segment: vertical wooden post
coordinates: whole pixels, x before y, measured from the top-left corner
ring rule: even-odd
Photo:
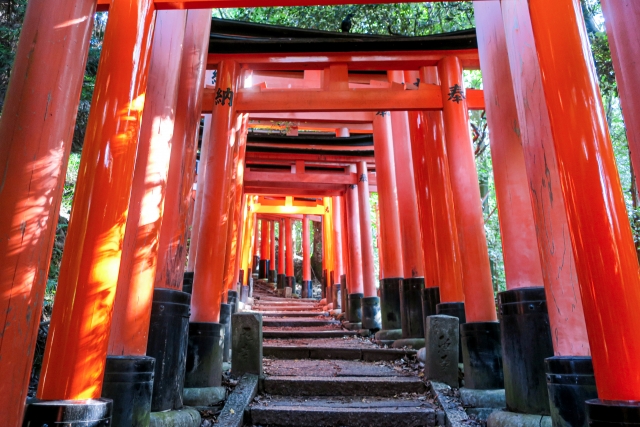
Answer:
[[[96,6],[95,0],[80,0],[59,2],[52,8],[49,0],[31,0],[27,7],[0,122],[0,161],[4,185],[0,190],[0,233],[3,237],[0,241],[0,312],[4,313],[0,326],[2,330],[0,369],[0,411],[7,426],[14,427],[22,424],[24,403],[26,399],[44,295],[68,161],[89,46],[92,21]]]
[[[308,215],[304,215],[302,222],[302,238],[303,260],[303,273],[302,277],[303,283],[311,280],[310,250],[310,239],[309,220]]]
[[[342,236],[343,232],[342,227],[342,196],[332,196],[332,217],[333,233],[334,273],[337,281],[339,281],[339,277],[344,273],[344,260],[342,248]]]
[[[346,191],[346,196],[347,208],[346,206],[347,228],[349,247],[347,252],[349,269],[348,284],[349,293],[353,294],[360,293],[364,293],[363,270],[363,265],[362,244],[360,232],[360,216],[358,198],[358,185],[349,185]],[[356,165],[350,165],[347,171],[351,174],[357,173]]]
[[[286,217],[284,221],[285,221],[286,254],[286,277],[294,277],[294,269],[293,254],[294,250],[293,246],[292,225],[290,217]]]
[[[465,309],[467,322],[481,322],[497,320],[487,245],[486,240],[476,166],[469,131],[468,113],[462,80],[462,69],[459,59],[455,57],[445,57],[438,65],[442,87],[444,125],[451,179],[462,259],[464,286],[466,300]]]
[[[363,292],[365,297],[373,297],[377,295],[375,274],[374,267],[374,255],[370,213],[369,187],[367,163],[363,161],[357,164],[358,185],[358,201],[360,236],[362,256],[362,261]]]
[[[145,94],[155,12],[152,2],[141,0],[134,3],[116,0],[111,4],[110,17],[106,30],[87,132],[66,243],[66,249],[61,266],[55,307],[52,316],[37,397],[42,400],[77,400],[98,398],[101,393],[113,304],[121,255],[121,246],[126,222]]]

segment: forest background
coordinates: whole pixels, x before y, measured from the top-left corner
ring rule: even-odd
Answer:
[[[475,26],[472,2],[422,3],[269,8],[215,9],[212,17],[339,32],[342,20],[352,13],[352,33],[384,34],[391,36],[420,36],[469,29]],[[630,220],[637,246],[640,250],[640,213],[638,193],[630,160],[622,112],[599,0],[581,0],[593,55],[600,81],[600,86]],[[92,36],[66,180],[57,237],[54,247],[45,301],[44,318],[49,314],[53,303],[69,214],[71,209],[84,137],[108,14],[103,12],[95,15]],[[505,290],[505,279],[500,232],[489,142],[491,137],[483,112],[470,112],[470,130],[473,140],[484,212],[484,219],[495,292]],[[2,107],[9,80],[16,48],[28,0],[0,0],[0,112]],[[317,227],[313,227],[314,277],[319,278],[321,243]],[[482,77],[480,71],[466,71],[465,76],[465,87],[482,88]],[[298,265],[301,259],[301,223],[296,221],[294,227]],[[371,195],[374,242],[377,237],[376,217],[377,194]],[[375,261],[378,266],[378,255],[376,246]]]

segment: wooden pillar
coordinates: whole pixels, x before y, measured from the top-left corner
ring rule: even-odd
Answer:
[[[279,274],[286,275],[285,258],[285,245],[286,247],[285,238],[285,220],[280,218],[279,223],[279,230],[278,261],[278,270]]]
[[[381,238],[381,249],[384,260],[384,278],[404,278],[402,246],[398,205],[395,165],[395,158],[393,150],[393,139],[391,131],[391,120],[389,112],[377,112],[373,121],[374,142],[378,196],[381,221],[379,225],[379,230]],[[363,179],[359,171],[360,179]],[[365,174],[364,179],[368,179]]]
[[[377,296],[374,266],[374,258],[373,241],[371,227],[369,191],[367,162],[362,161],[357,164],[358,185],[358,201],[360,236],[362,256],[362,262],[363,292],[365,297],[372,297]]]
[[[335,281],[339,283],[339,278],[344,272],[344,260],[342,244],[343,237],[342,236],[343,232],[342,225],[342,196],[332,196],[332,214],[333,236],[334,270]]]
[[[541,74],[526,0],[516,0],[502,3],[502,10],[508,54],[518,115],[518,120],[537,232],[537,238],[549,315],[555,356],[588,356],[590,352],[574,256],[572,240],[567,238],[570,234],[568,221],[565,209],[566,200],[563,194],[549,119],[549,113],[540,81]]]
[[[578,0],[529,1],[529,10],[554,142],[570,232],[581,291],[599,398],[603,400],[640,400],[640,372],[637,368],[640,345],[640,335],[620,332],[622,327],[626,332],[640,330],[640,278],[638,274],[638,261],[615,161],[612,145],[608,132],[596,74]]]
[[[269,241],[270,233],[270,221],[263,219],[261,221],[261,245],[260,254],[261,260],[268,260],[270,256],[270,245]]]
[[[286,216],[285,221],[286,248],[286,277],[294,277],[294,268],[293,255],[294,251],[293,244],[292,227],[291,218],[287,217]]]
[[[637,182],[639,181],[638,174],[640,174],[640,102],[638,90],[640,86],[640,76],[638,72],[640,53],[640,32],[638,26],[640,22],[640,3],[633,0],[601,0],[601,6],[605,18],[605,22],[620,98],[621,105],[625,120],[625,126],[631,155],[631,159]]]
[[[107,351],[108,339],[121,255],[120,243],[123,237],[127,216],[146,87],[155,10],[150,2],[136,0],[134,8],[129,2],[115,0],[111,5],[109,22],[106,29],[101,57],[87,130],[80,170],[59,278],[59,283],[45,351],[37,397],[42,400],[73,400],[100,398]]]
[[[233,232],[235,243],[233,250],[232,264],[227,287],[231,291],[240,281],[239,275],[242,255],[242,245],[244,234],[245,212],[246,198],[243,191],[244,183],[244,166],[246,150],[246,145],[248,125],[248,114],[244,114],[242,118],[242,123],[239,136],[238,150],[239,150],[238,158],[235,164],[236,177],[235,180],[235,194],[234,228]]]
[[[169,174],[165,196],[165,205],[158,251],[158,258],[155,287],[162,288],[181,289],[185,264],[186,251],[187,221],[195,168],[196,141],[201,117],[201,105],[203,93],[210,22],[206,17],[210,9],[188,11],[184,46],[184,52],[188,53],[183,56],[177,106]]]
[[[27,7],[0,121],[0,155],[4,185],[0,191],[0,249],[1,264],[0,277],[0,312],[4,313],[0,328],[3,332],[0,342],[0,379],[0,411],[7,426],[16,427],[22,424],[24,403],[26,399],[54,239],[77,111],[82,85],[96,3],[92,0],[64,1],[52,8],[49,0],[31,0]]]
[[[302,239],[303,261],[303,276],[302,278],[304,287],[304,282],[311,281],[311,275],[310,252],[310,239],[309,220],[308,215],[304,215],[302,222]]]
[[[271,262],[270,266],[270,270],[275,272],[270,277],[275,281],[276,259],[276,252],[275,229],[276,221],[270,221],[270,258]]]
[[[213,124],[211,134],[209,157],[203,161],[208,162],[207,179],[204,186],[204,200],[201,214],[203,218],[213,219],[221,219],[228,210],[229,203],[227,193],[230,184],[227,178],[231,152],[235,143],[235,133],[233,129],[235,114],[232,99],[238,88],[239,66],[233,61],[221,61],[218,69],[217,86],[226,97],[214,106],[212,114]],[[191,322],[218,322],[223,284],[225,243],[227,222],[219,220],[204,221],[200,228],[200,238],[197,251],[193,290]]]
[[[144,356],[146,351],[157,259],[157,246],[161,228],[165,187],[167,181],[171,152],[171,145],[180,77],[180,69],[187,12],[159,11],[157,15],[146,96],[136,162],[118,277],[117,291],[114,305],[108,351],[108,355],[125,355]]]
[[[363,270],[363,265],[362,244],[360,232],[360,217],[358,197],[358,185],[350,185],[346,191],[346,206],[347,230],[349,246],[347,253],[348,257],[349,273],[347,283],[349,294],[364,293]],[[348,169],[348,173],[357,173],[356,165],[350,165]]]
[[[467,107],[462,80],[462,69],[459,58],[446,56],[438,65],[442,89],[445,138],[447,147],[459,240],[462,258],[464,286],[466,301],[465,307],[466,321],[473,322],[497,321],[497,319],[487,245],[486,241],[478,179],[473,150],[470,138]]]

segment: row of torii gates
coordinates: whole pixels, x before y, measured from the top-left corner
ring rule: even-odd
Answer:
[[[476,1],[477,51],[466,34],[415,39],[428,49],[399,38],[393,50],[383,50],[355,38],[334,51],[306,51],[280,44],[280,50],[266,50],[261,41],[230,44],[210,38],[211,8],[340,3],[335,1],[167,0],[30,0],[0,124],[0,156],[3,169],[0,190],[1,263],[0,406],[4,426],[21,426],[43,296],[95,10],[110,10],[37,396],[42,402],[29,405],[25,422],[42,422],[43,407],[83,406],[100,397],[107,355],[145,356],[154,288],[181,289],[200,115],[207,114],[201,154],[188,270],[194,272],[190,322],[217,323],[227,293],[250,268],[251,236],[258,208],[286,196],[277,220],[301,197],[324,197],[333,208],[325,219],[325,264],[336,278],[345,274],[348,295],[362,294],[362,304],[375,303],[376,295],[368,206],[369,184],[376,184],[380,199],[382,329],[393,329],[387,314],[401,296],[399,288],[439,288],[440,303],[463,306],[467,324],[494,331],[497,320],[477,178],[468,127],[468,109],[487,109],[508,291],[499,296],[502,313],[536,311],[547,301],[553,354],[561,366],[578,365],[592,356],[598,398],[589,407],[606,421],[637,420],[640,404],[640,281],[637,258],[578,0],[528,0]],[[602,0],[635,169],[640,171],[640,109],[637,104],[640,5],[632,0]],[[245,137],[252,125],[278,120],[315,123],[310,127],[373,131],[374,155],[343,147],[327,154],[290,150],[286,143],[270,153]],[[463,67],[483,70],[484,91],[465,90],[461,81]],[[217,70],[217,87],[208,87],[205,70]],[[263,84],[243,84],[251,74]],[[521,341],[538,337],[524,329]]]

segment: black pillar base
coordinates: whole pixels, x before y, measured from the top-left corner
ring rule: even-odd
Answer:
[[[342,309],[342,304],[341,306],[342,301],[341,290],[341,284],[339,283],[334,283],[332,288],[333,300],[333,309]]]
[[[257,273],[258,273],[260,262],[260,257],[256,255],[253,258],[252,270],[254,274]]]
[[[548,315],[544,287],[533,287],[509,290],[498,294],[498,300],[503,352],[503,366],[507,409],[512,412],[525,413],[535,415],[549,415],[550,411],[544,360],[553,356],[552,339]]]
[[[248,298],[250,293],[250,289],[249,286],[241,286],[240,295],[240,301],[245,304],[247,303],[247,298]]]
[[[545,359],[546,374],[550,405],[550,412],[554,426],[588,426],[587,417],[587,401],[598,398],[591,357],[569,356],[565,357],[553,357]],[[607,418],[607,422],[611,419]]]
[[[189,324],[189,335],[188,350],[186,364],[185,387],[190,388],[197,388],[216,387],[221,386],[222,374],[223,349],[222,347],[223,341],[224,325],[212,322],[194,322]]]
[[[112,425],[120,427],[145,427],[149,425],[155,363],[155,359],[147,356],[107,356],[102,393],[102,397],[113,401],[112,418]]]
[[[147,349],[147,355],[156,359],[155,367],[151,411],[156,412],[183,408],[182,398],[187,350],[191,295],[183,292],[167,289],[154,289]]]
[[[485,390],[504,388],[504,381],[502,359],[502,348],[500,338],[500,326],[498,322],[474,322],[460,324],[460,339],[462,347],[464,370],[465,388]]]
[[[343,312],[347,312],[348,310],[348,295],[347,282],[346,275],[341,275],[340,279],[341,289],[341,307]]]
[[[453,302],[451,303],[441,303],[436,306],[436,314],[441,315],[446,315],[456,317],[459,319],[459,325],[466,323],[466,316],[465,312],[464,303],[460,302]],[[463,363],[462,346],[460,341],[459,344],[459,363]]]
[[[183,278],[183,282],[182,291],[187,293],[192,294],[193,285],[194,277],[194,272],[185,272]]]
[[[321,287],[322,292],[321,294],[321,298],[324,299],[328,299],[327,292],[328,274],[327,269],[323,270],[323,275],[321,279],[322,286]]]
[[[425,284],[424,278],[404,278],[400,286],[400,294],[402,338],[424,338],[424,320],[422,304],[422,294]]]
[[[286,275],[284,274],[278,274],[277,281],[277,289],[284,289],[287,285],[286,279]]]
[[[400,296],[400,287],[403,280],[402,278],[386,278],[380,280],[380,294],[381,316],[382,330],[402,329],[401,317]]]
[[[231,316],[233,307],[227,303],[221,303],[220,314],[220,322],[224,327],[223,362],[231,362],[231,347],[232,343],[231,338]]]
[[[374,332],[376,332],[381,329],[381,316],[380,301],[379,297],[361,297],[362,315],[362,325],[363,329],[368,329]]]
[[[232,307],[232,314],[233,314],[237,313],[238,309],[238,292],[236,291],[229,290],[227,294],[227,303],[231,305]]]
[[[362,323],[362,298],[364,298],[364,294],[361,293],[349,294],[349,310],[347,314],[347,320],[351,323]]]
[[[259,262],[259,279],[267,279],[269,269],[270,265],[270,260],[266,259],[261,259]]]
[[[42,401],[34,401],[26,406],[23,427],[63,426],[66,427],[112,427],[112,401],[109,399],[102,399],[76,400]]]
[[[275,270],[269,270],[268,273],[268,282],[271,283],[275,283],[277,279],[277,271]]]
[[[292,289],[292,293],[294,292],[296,284],[295,277],[293,276],[286,276],[286,287],[290,287]]]
[[[426,288],[422,290],[422,297],[423,319],[423,329],[426,334],[426,317],[437,314],[436,306],[440,303],[440,298],[439,287],[432,287],[430,288]]]
[[[240,285],[246,284],[245,283],[245,274],[244,270],[240,269],[239,272],[238,281]],[[248,269],[249,271],[249,277],[250,275],[250,269]]]
[[[611,427],[636,426],[640,425],[640,401],[605,401],[596,399],[586,401],[588,417],[588,427]]]
[[[312,281],[303,281],[302,283],[301,298],[312,298]]]

